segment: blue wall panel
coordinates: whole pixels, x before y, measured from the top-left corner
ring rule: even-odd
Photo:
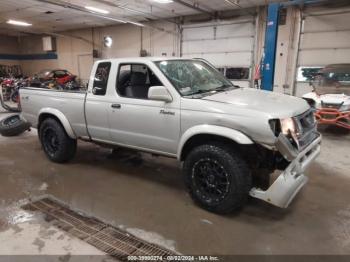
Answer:
[[[58,57],[56,53],[45,53],[41,54],[19,54],[21,55],[15,54],[0,54],[0,59],[7,60],[42,60],[53,59],[57,59]]]

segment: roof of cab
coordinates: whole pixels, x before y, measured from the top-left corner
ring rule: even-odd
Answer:
[[[126,57],[124,58],[114,58],[99,60],[96,62],[120,62],[135,61],[139,62],[152,61],[156,61],[175,60],[190,60],[189,58],[173,57]]]

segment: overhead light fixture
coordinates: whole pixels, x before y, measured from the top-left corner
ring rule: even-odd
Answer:
[[[174,1],[172,0],[152,0],[154,2],[161,3],[162,4],[166,4],[171,3]]]
[[[137,26],[144,27],[145,25],[141,23],[130,21],[128,21],[126,22]]]
[[[110,12],[106,10],[90,6],[85,6],[85,9],[98,13],[103,14],[109,14]]]
[[[112,17],[101,15],[97,15],[96,13],[96,16],[102,18],[113,21],[121,23],[125,23],[123,24],[127,23],[126,21],[122,20]]]
[[[11,19],[9,20],[5,23],[19,26],[32,26],[32,24],[22,21],[12,20]]]

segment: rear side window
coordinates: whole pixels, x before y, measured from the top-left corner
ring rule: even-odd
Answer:
[[[96,70],[96,74],[95,74],[93,86],[93,90],[92,90],[94,95],[98,95],[102,96],[106,94],[107,87],[109,76],[110,71],[111,67],[111,63],[109,62],[100,62]]]

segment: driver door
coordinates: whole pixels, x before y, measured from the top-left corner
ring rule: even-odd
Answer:
[[[109,110],[109,115],[111,139],[117,143],[138,149],[155,152],[159,152],[171,155],[176,155],[177,148],[180,130],[180,104],[178,100],[174,100],[171,102],[157,101],[148,99],[148,89],[152,86],[158,86],[163,84],[147,65],[138,63],[119,64],[115,97],[115,101]]]

